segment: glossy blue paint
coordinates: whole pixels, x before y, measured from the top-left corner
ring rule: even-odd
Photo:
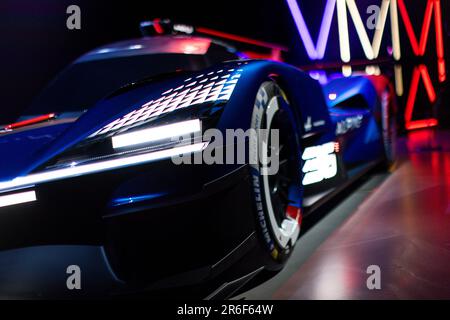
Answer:
[[[362,125],[345,135],[344,161],[350,163],[356,163],[373,160],[380,157],[381,148],[379,129],[372,117],[372,111],[378,102],[375,90],[368,80],[363,77],[337,79],[323,87],[305,73],[289,65],[277,62],[258,60],[244,60],[216,65],[199,72],[192,73],[190,77],[194,78],[199,75],[225,68],[242,68],[242,75],[217,124],[217,128],[223,130],[249,127],[255,94],[260,84],[271,77],[278,81],[288,96],[289,101],[296,111],[300,137],[304,134],[320,134],[317,144],[336,140],[336,123],[358,115],[363,117]],[[79,143],[104,126],[150,101],[159,98],[163,92],[182,85],[186,75],[159,82],[151,82],[118,95],[101,100],[81,116],[77,121],[67,124],[47,123],[43,126],[27,128],[0,136],[0,146],[8,156],[1,158],[0,181],[5,181],[32,173],[44,164]],[[345,108],[345,102],[360,94],[367,102],[367,109]],[[337,98],[332,101],[324,99],[331,93],[335,93]],[[319,125],[306,129],[307,122]],[[343,104],[343,108],[337,108],[338,104]]]
[[[235,263],[234,251],[248,252],[242,241],[255,233],[253,208],[248,181],[250,171],[246,165],[174,165],[170,159],[148,163],[128,166],[106,172],[85,174],[34,185],[38,198],[36,202],[0,209],[0,232],[5,240],[0,241],[1,248],[24,248],[45,244],[76,243],[80,263],[93,262],[92,274],[102,273],[108,286],[115,285],[116,279],[113,269],[126,275],[130,269],[136,272],[131,278],[144,275],[138,284],[147,289],[146,285],[161,278],[196,269],[213,273],[214,266],[232,252],[231,263]],[[123,88],[98,101],[70,119],[61,115],[55,120],[7,132],[0,132],[0,183],[32,174],[46,172],[77,161],[81,156],[86,163],[94,163],[110,156],[120,159],[131,153],[119,154],[112,148],[110,134],[92,138],[92,134],[151,101],[160,99],[166,92],[186,84],[187,78],[198,79],[209,73],[217,73],[225,69],[240,69],[240,77],[229,99],[187,106],[183,109],[160,114],[142,125],[150,126],[176,122],[201,117],[204,125],[224,131],[228,129],[249,129],[257,92],[263,82],[275,81],[286,95],[296,124],[294,135],[301,148],[332,142],[339,142],[338,173],[335,178],[312,186],[293,188],[289,192],[296,205],[301,206],[302,200],[313,193],[317,196],[326,189],[339,189],[355,170],[380,159],[384,156],[379,115],[380,98],[372,82],[364,77],[336,79],[323,86],[304,72],[287,64],[270,61],[242,59],[211,64],[199,70],[173,73],[166,77],[152,79]],[[67,260],[53,261],[46,259],[56,252],[51,247],[40,250],[25,250],[25,254],[44,258],[51,265],[45,269],[57,268]],[[9,259],[15,259],[16,252],[0,250],[0,270],[7,272]],[[148,266],[156,270],[160,278],[148,278]],[[173,263],[159,263],[161,255],[167,258],[169,254]],[[101,55],[93,59],[83,56],[79,61],[101,61]],[[188,284],[205,281],[202,274],[202,279],[188,279]],[[28,271],[17,276],[27,280]],[[219,263],[218,270],[227,270],[229,265],[222,267]],[[119,49],[113,55],[115,59],[121,54]],[[206,245],[206,250],[191,250]],[[240,274],[226,282],[244,276]],[[133,40],[126,45],[133,47]],[[112,54],[104,54],[107,60]]]

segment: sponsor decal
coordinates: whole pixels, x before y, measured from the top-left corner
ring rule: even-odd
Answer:
[[[305,132],[309,132],[313,127],[317,127],[324,126],[326,122],[324,121],[326,120],[317,120],[313,122],[311,117],[309,116],[308,116],[306,121],[304,124],[304,128]]]
[[[362,115],[358,115],[353,117],[349,117],[343,120],[338,122],[336,126],[336,135],[341,135],[346,133],[350,131],[361,127],[362,123],[363,117]]]
[[[273,251],[275,248],[273,241],[268,228],[268,224],[266,220],[264,209],[263,201],[261,193],[259,174],[256,170],[252,170],[252,180],[254,192],[258,221],[259,225],[260,225],[264,240],[269,250]]]

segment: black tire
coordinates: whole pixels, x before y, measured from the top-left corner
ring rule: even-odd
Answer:
[[[279,270],[289,257],[300,232],[301,216],[301,199],[302,195],[301,176],[301,158],[299,132],[294,113],[280,87],[273,80],[262,83],[258,91],[253,111],[251,129],[255,130],[262,129],[269,129],[266,135],[259,135],[249,142],[257,147],[249,150],[258,150],[258,159],[258,163],[250,163],[252,189],[257,228],[265,254],[265,265],[267,270]],[[267,166],[259,160],[265,156],[273,159]],[[276,133],[278,133],[279,148],[277,146]]]

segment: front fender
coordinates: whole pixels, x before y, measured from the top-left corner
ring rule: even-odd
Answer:
[[[321,85],[307,74],[300,70],[286,64],[262,60],[243,61],[241,67],[243,71],[241,77],[234,90],[233,94],[228,102],[220,121],[218,125],[218,129],[236,129],[240,128],[244,129],[249,128],[257,91],[261,84],[269,79],[273,79],[282,89],[287,95],[288,100],[296,112],[297,116],[298,125],[302,130],[302,134],[312,134],[322,132],[329,132],[333,131],[331,121],[325,101]]]

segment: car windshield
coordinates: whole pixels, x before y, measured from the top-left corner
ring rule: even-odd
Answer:
[[[185,70],[192,71],[201,69],[204,65],[204,55],[170,54],[151,54],[149,55],[138,55],[80,62],[71,65],[64,71],[43,91],[26,111],[23,115],[37,115],[51,113],[58,113],[75,112],[87,110],[100,100],[125,85],[150,77],[161,74],[173,72],[177,70]]]

